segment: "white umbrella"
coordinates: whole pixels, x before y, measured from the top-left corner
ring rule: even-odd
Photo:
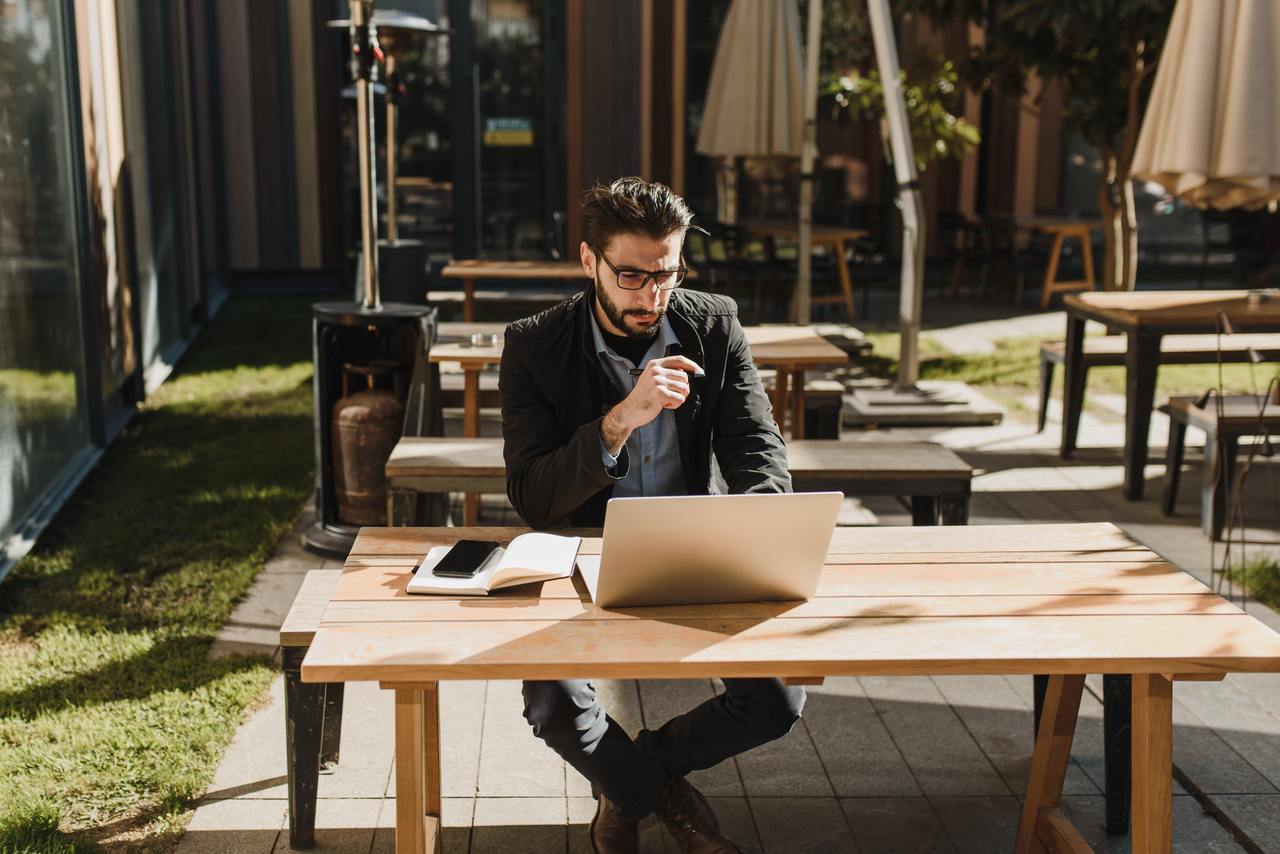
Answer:
[[[718,188],[721,206],[720,219],[732,222],[736,217],[736,188],[732,180],[732,159],[739,156],[800,155],[802,132],[802,79],[799,18],[795,3],[772,0],[734,0],[721,30],[711,72],[704,113],[699,129],[696,150],[702,154],[723,158]]]
[[[1191,205],[1214,208],[1255,207],[1280,198],[1280,7],[1276,0],[1180,0],[1174,12],[1134,156],[1134,176],[1156,181]]]

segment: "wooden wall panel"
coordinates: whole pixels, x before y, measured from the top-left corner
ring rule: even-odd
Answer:
[[[234,270],[256,270],[260,264],[258,230],[256,159],[254,141],[254,113],[252,108],[250,49],[246,35],[248,28],[248,0],[216,0],[219,53],[219,81],[221,90],[223,150],[226,183],[229,266]]]
[[[322,238],[322,220],[320,190],[323,179],[319,170],[317,96],[315,65],[315,40],[312,18],[314,3],[310,0],[289,0],[289,32],[292,67],[292,101],[294,113],[293,153],[296,173],[296,203],[298,246],[298,265],[304,269],[317,269],[323,266],[321,246]]]

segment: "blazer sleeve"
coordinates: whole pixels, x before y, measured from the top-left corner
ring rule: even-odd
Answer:
[[[760,380],[743,329],[734,316],[729,322],[725,379],[715,415],[713,449],[730,493],[792,492],[785,442],[772,416],[771,405]]]
[[[541,392],[526,362],[531,356],[518,338],[514,341],[509,337],[501,360],[499,379],[508,498],[526,525],[537,529],[568,525],[574,511],[601,490],[612,485],[627,473],[628,462],[625,447],[613,471],[606,469],[601,450],[600,417],[576,428],[566,443],[561,437],[552,404]]]

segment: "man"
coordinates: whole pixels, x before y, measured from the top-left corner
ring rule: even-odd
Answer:
[[[678,289],[685,275],[681,246],[693,216],[683,200],[663,185],[627,177],[584,194],[581,262],[591,284],[580,294],[537,315],[511,324],[507,330],[500,379],[508,495],[517,511],[530,527],[602,526],[607,499],[617,496],[706,494],[712,491],[712,454],[731,493],[791,491],[785,448],[730,298]],[[801,714],[805,692],[775,679],[725,679],[726,692],[654,730],[642,730],[634,740],[602,710],[590,681],[524,682],[525,714],[535,733],[592,783],[599,805],[590,830],[595,851],[605,854],[638,850],[636,823],[653,811],[688,852],[738,852],[722,834],[707,801],[683,777],[786,734]]]

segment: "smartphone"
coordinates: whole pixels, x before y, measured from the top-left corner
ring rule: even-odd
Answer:
[[[496,542],[464,539],[454,544],[449,551],[433,568],[433,575],[447,577],[469,578],[475,575],[485,561],[500,544]]]

